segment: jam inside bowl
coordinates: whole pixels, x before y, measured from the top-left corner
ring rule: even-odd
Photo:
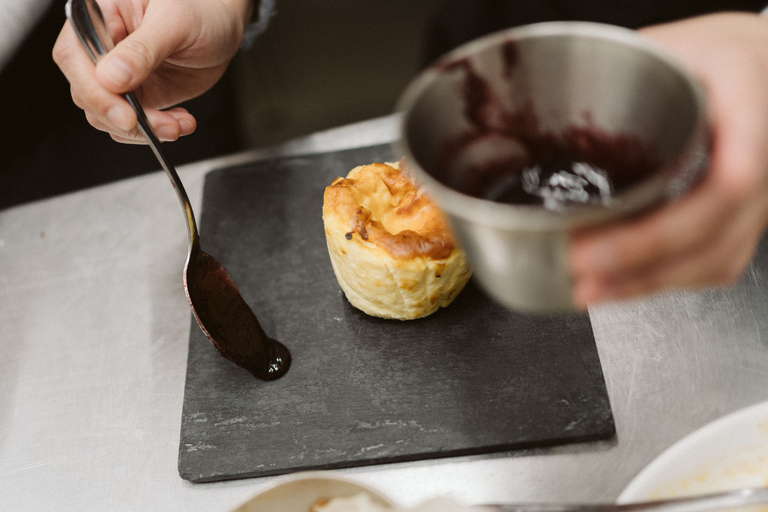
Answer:
[[[478,39],[452,51],[414,79],[401,96],[397,109],[402,115],[401,135],[396,148],[450,219],[457,236],[468,255],[477,279],[490,295],[510,308],[536,312],[568,311],[574,308],[566,262],[568,232],[574,228],[597,224],[638,213],[680,196],[696,182],[707,165],[708,137],[703,93],[698,83],[676,61],[634,31],[608,25],[585,22],[552,22],[517,27]]]

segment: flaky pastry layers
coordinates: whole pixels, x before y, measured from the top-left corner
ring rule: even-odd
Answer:
[[[428,199],[424,192],[407,173],[400,170],[400,163],[375,163],[356,167],[344,178],[338,178],[325,189],[323,211],[325,234],[333,269],[341,288],[352,305],[372,316],[404,320],[424,317],[451,303],[469,280],[471,273],[464,251],[459,247],[442,212]]]

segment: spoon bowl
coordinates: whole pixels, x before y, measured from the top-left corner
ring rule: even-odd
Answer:
[[[138,126],[173,185],[184,212],[189,238],[189,248],[183,274],[183,285],[192,311],[199,326],[221,355],[262,380],[274,380],[284,375],[290,367],[291,357],[287,348],[281,343],[269,337],[261,327],[256,316],[242,297],[234,283],[222,265],[201,249],[199,235],[193,211],[185,190],[176,170],[152,130],[141,105],[133,92],[128,92],[122,96],[136,112]],[[68,0],[64,10],[79,39],[95,64],[114,47],[113,43],[96,0]]]

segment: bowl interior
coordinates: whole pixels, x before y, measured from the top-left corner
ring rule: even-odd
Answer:
[[[616,196],[659,174],[670,172],[687,153],[698,137],[703,115],[700,95],[692,79],[675,64],[631,32],[605,25],[579,24],[544,24],[506,31],[472,42],[447,55],[415,80],[404,93],[400,106],[405,111],[402,137],[406,155],[429,176],[441,184],[471,196],[482,197],[483,184],[497,179],[499,162],[532,161],[559,151],[574,159],[591,160],[610,171]]]
[[[318,500],[342,497],[350,497],[362,493],[368,495],[375,503],[394,508],[393,503],[383,495],[364,485],[344,478],[310,472],[291,475],[277,480],[274,485],[261,492],[237,508],[232,512],[309,512],[311,506]]]

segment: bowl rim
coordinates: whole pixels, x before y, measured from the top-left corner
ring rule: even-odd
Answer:
[[[467,42],[443,55],[416,76],[406,87],[395,104],[395,112],[399,117],[398,136],[392,144],[396,152],[404,157],[418,180],[440,197],[437,203],[451,203],[449,215],[494,228],[534,231],[558,231],[596,223],[644,209],[659,201],[659,195],[675,177],[670,168],[675,162],[664,165],[649,179],[630,187],[615,196],[617,208],[576,205],[567,209],[567,216],[536,205],[517,205],[501,203],[468,195],[443,184],[420,167],[405,138],[412,110],[424,92],[447,68],[446,63],[462,59],[479,51],[513,40],[558,36],[576,36],[611,41],[637,49],[656,59],[679,75],[690,91],[697,108],[694,128],[683,145],[676,161],[689,161],[706,160],[706,155],[695,154],[706,150],[709,134],[705,93],[701,84],[679,61],[659,44],[631,29],[609,24],[583,21],[554,21],[528,24],[498,31]]]
[[[294,473],[278,476],[268,483],[259,489],[257,493],[249,498],[232,510],[232,512],[248,512],[260,500],[267,499],[270,495],[304,482],[311,481],[321,481],[331,483],[339,483],[355,488],[361,493],[367,494],[375,500],[394,510],[397,506],[392,499],[372,487],[353,478],[334,474],[327,471],[315,470],[310,471],[301,471]],[[328,496],[328,498],[339,497],[337,496]]]

